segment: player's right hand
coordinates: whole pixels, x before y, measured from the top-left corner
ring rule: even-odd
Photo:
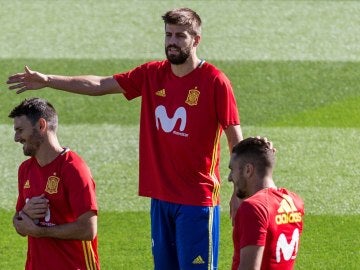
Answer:
[[[9,76],[7,83],[12,85],[8,87],[11,90],[17,90],[16,93],[18,94],[28,90],[34,90],[43,88],[47,86],[48,80],[48,76],[45,75],[36,71],[32,71],[28,66],[25,66],[25,72],[21,73],[19,73]]]
[[[21,211],[23,212],[33,220],[38,219],[44,218],[49,207],[49,203],[48,199],[46,199],[44,194],[42,194],[42,195],[34,197],[33,196],[30,200],[29,198]]]

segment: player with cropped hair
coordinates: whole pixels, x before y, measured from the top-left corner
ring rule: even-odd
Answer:
[[[300,238],[303,227],[303,223],[304,207],[302,199],[296,194],[284,188],[277,188],[272,177],[273,170],[275,163],[275,149],[270,141],[265,138],[258,137],[254,138],[251,137],[243,140],[233,148],[229,167],[230,169],[229,180],[234,183],[234,189],[238,197],[243,200],[236,215],[233,231],[234,253],[233,257],[232,270],[240,270],[249,269],[260,270],[269,269],[288,270],[293,269],[299,246]]]
[[[80,156],[68,148],[62,147],[59,143],[56,133],[58,125],[58,116],[53,106],[45,100],[38,98],[25,99],[8,114],[14,121],[15,141],[22,144],[24,155],[30,157],[20,165],[18,172],[18,196],[13,223],[17,233],[28,238],[28,249],[25,270],[62,270],[67,269],[96,270],[100,269],[97,245],[97,213],[98,209],[95,192],[95,185],[90,170]]]

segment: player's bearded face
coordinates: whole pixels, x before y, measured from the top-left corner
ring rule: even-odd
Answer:
[[[240,198],[241,199],[248,197],[247,184],[247,183],[244,171],[245,167],[245,163],[241,162],[241,160],[234,154],[232,154],[230,161],[229,167],[230,169],[229,180],[233,182],[234,184],[235,192],[236,196]]]
[[[248,195],[246,191],[247,190],[239,189],[238,187],[236,194],[237,197],[241,199],[243,199],[247,197],[248,197]]]
[[[248,197],[248,191],[247,180],[245,174],[245,168],[243,164],[239,166],[239,169],[236,181],[235,180],[236,188],[236,194],[238,198],[243,199],[247,197]]]
[[[38,132],[36,128],[33,128],[32,133],[26,140],[20,140],[20,144],[21,142],[23,145],[23,152],[25,156],[35,156],[35,155],[38,150],[40,146],[44,140],[40,133]]]
[[[191,49],[191,45],[181,48],[175,45],[167,45],[165,49],[166,56],[169,62],[175,65],[179,65],[185,63],[185,61],[189,58]]]

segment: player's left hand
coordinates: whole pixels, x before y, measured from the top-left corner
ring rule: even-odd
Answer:
[[[33,220],[24,213],[20,213],[18,217],[14,218],[13,223],[14,226],[17,232],[21,235],[25,236],[27,235],[37,237],[37,234],[39,230],[39,227],[35,224]]]

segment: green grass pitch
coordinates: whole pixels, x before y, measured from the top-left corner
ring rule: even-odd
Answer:
[[[360,262],[360,239],[358,235],[360,223],[359,197],[360,105],[360,33],[359,22],[360,2],[352,1],[190,1],[117,1],[113,0],[13,1],[0,0],[0,151],[0,270],[22,270],[26,254],[26,240],[15,233],[11,223],[17,192],[17,167],[24,158],[20,145],[13,142],[13,129],[11,120],[7,118],[9,111],[25,97],[38,96],[49,99],[58,110],[60,123],[59,134],[60,142],[81,154],[88,163],[96,180],[99,205],[99,250],[102,269],[152,269],[149,215],[149,199],[137,197],[139,100],[128,102],[121,96],[88,97],[50,90],[26,93],[18,95],[7,90],[5,82],[8,75],[21,71],[25,64],[44,73],[65,74],[87,74],[108,75],[127,70],[147,60],[163,58],[163,24],[160,17],[166,10],[178,6],[188,6],[197,10],[203,19],[203,36],[198,55],[215,64],[225,72],[232,81],[240,111],[244,136],[263,135],[272,139],[278,151],[275,180],[279,186],[285,186],[297,192],[304,198],[306,207],[305,227],[295,269],[358,269]],[[224,180],[221,192],[222,206],[219,270],[230,269],[232,253],[231,226],[228,213],[228,203],[232,186]],[[228,173],[228,153],[225,138],[222,138],[222,152],[221,175],[225,180]]]

